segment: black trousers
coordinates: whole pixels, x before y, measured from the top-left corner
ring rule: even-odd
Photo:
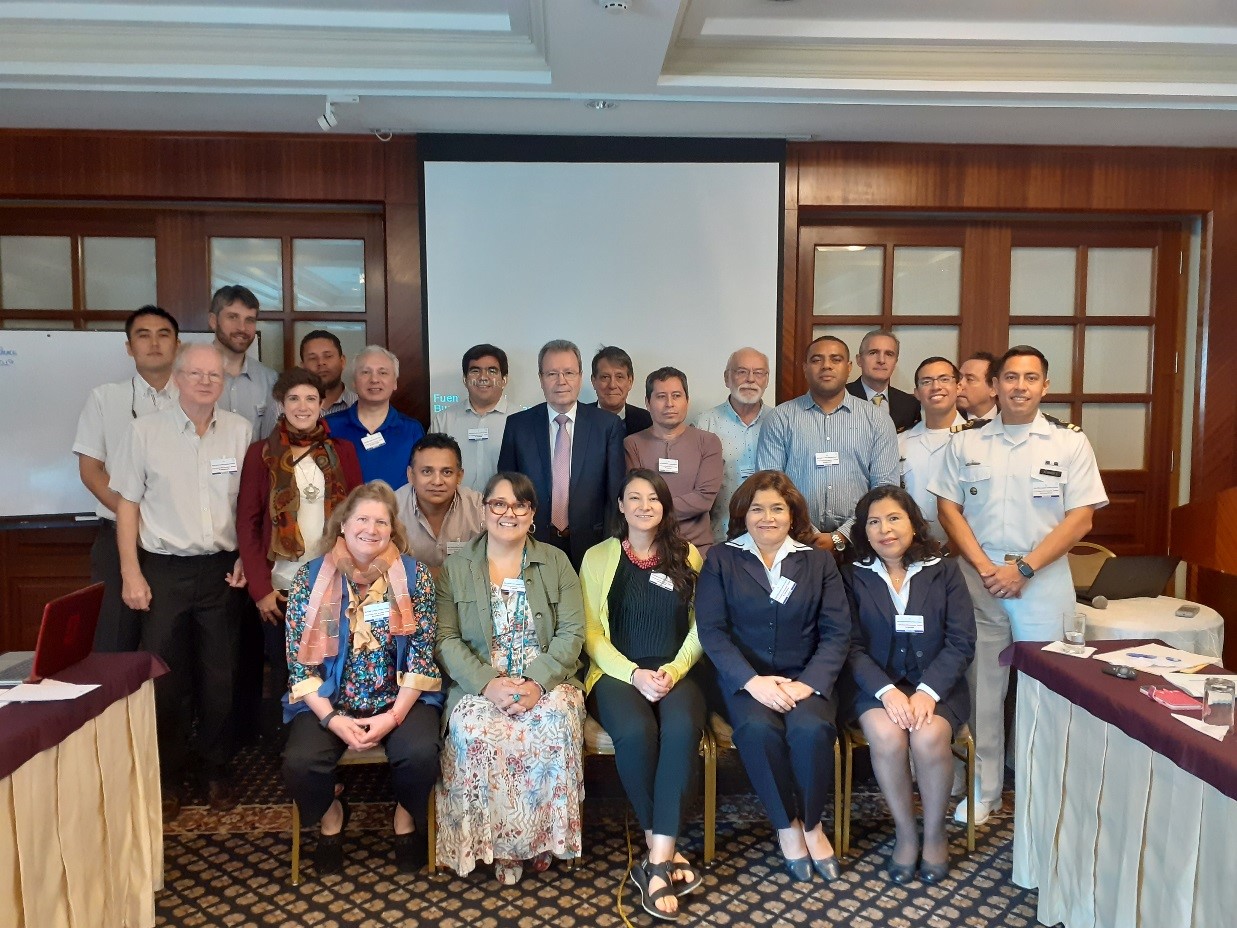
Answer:
[[[409,711],[402,724],[393,730],[384,741],[396,800],[412,817],[419,833],[426,834],[429,795],[439,777],[440,709],[417,701]],[[336,734],[322,728],[314,712],[304,711],[294,717],[284,754],[283,773],[289,792],[299,808],[303,825],[312,826],[319,821],[334,801],[335,769],[347,746]]]
[[[789,713],[782,714],[766,707],[745,691],[723,694],[735,744],[753,786],[766,809],[775,828],[784,830],[797,818],[810,832],[821,820],[833,781],[833,746],[836,740],[836,700],[813,695],[800,702]]]
[[[246,591],[240,613],[238,678],[236,682],[234,711],[237,719],[237,735],[243,742],[257,736],[263,729],[262,720],[267,717],[276,718],[278,700],[287,689],[288,681],[285,622],[281,620],[276,624],[265,622],[251,596]],[[266,707],[270,711],[264,714],[263,691],[265,663],[270,663],[270,670],[273,698]]]
[[[122,597],[122,583],[116,535],[116,523],[104,517],[100,523],[90,554],[92,583],[103,582],[105,586],[94,642],[94,650],[107,653],[135,651],[139,649],[141,638],[141,617],[124,604]]]
[[[155,681],[157,730],[163,780],[179,784],[189,762],[189,739],[195,717],[197,722],[196,751],[207,779],[221,777],[233,753],[233,703],[237,661],[239,619],[245,591],[230,588],[225,579],[237,559],[234,551],[197,556],[168,556],[141,552],[142,571],[151,590],[151,606],[142,619],[141,647],[160,656],[172,671]]]
[[[691,675],[685,676],[660,702],[650,703],[633,685],[604,674],[589,693],[590,709],[614,742],[616,766],[622,783],[643,830],[677,838],[681,830],[684,811],[693,785],[700,739],[706,716],[706,703],[700,688]]]

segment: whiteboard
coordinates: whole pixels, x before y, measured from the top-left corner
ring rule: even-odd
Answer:
[[[96,500],[80,482],[77,457],[72,451],[78,420],[90,391],[100,384],[130,379],[135,367],[125,348],[126,337],[123,331],[72,331],[0,330],[0,517],[78,516],[93,520]],[[181,333],[181,341],[211,341],[213,333]]]
[[[623,347],[633,358],[636,381],[628,402],[644,406],[644,375],[665,364],[681,368],[689,377],[692,416],[723,401],[728,394],[721,377],[730,352],[748,344],[768,354],[773,370],[765,400],[773,402],[778,304],[780,168],[777,163],[661,163],[429,162],[425,166],[426,269],[431,401],[434,410],[465,397],[459,360],[470,345],[488,341],[506,350],[510,360],[509,394],[512,411],[544,401],[536,371],[536,352],[548,339],[566,338],[579,345],[585,370],[581,400],[596,399],[588,379],[590,358],[602,344]]]

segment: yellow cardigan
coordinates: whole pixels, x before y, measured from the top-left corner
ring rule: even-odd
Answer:
[[[579,571],[584,601],[585,623],[585,650],[591,659],[591,666],[584,685],[587,694],[604,673],[628,683],[638,665],[631,661],[611,643],[608,616],[608,598],[613,579],[623,554],[620,539],[611,538],[591,548],[585,554]],[[693,603],[689,608],[689,631],[673,661],[661,667],[678,683],[703,654],[697,633]],[[704,561],[694,545],[689,545],[688,564],[699,574]]]

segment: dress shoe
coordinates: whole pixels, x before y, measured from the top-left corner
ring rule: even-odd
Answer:
[[[905,885],[913,881],[915,877],[915,867],[914,863],[908,864],[901,864],[895,863],[891,854],[886,867],[886,873],[890,882],[899,885]]]
[[[787,872],[793,881],[800,882],[812,882],[812,862],[810,855],[794,859],[783,857],[784,866]]]
[[[428,863],[428,843],[425,834],[420,831],[394,836],[394,851],[397,868],[400,873],[407,874],[415,873]]]
[[[944,862],[937,864],[931,864],[926,861],[921,861],[919,869],[919,877],[924,883],[933,884],[940,883],[948,877],[949,869],[949,863],[948,858]]]
[[[324,875],[338,872],[343,869],[343,854],[342,845],[343,837],[351,816],[351,811],[347,802],[340,797],[340,802],[343,815],[340,831],[333,835],[320,835],[314,852],[314,860],[315,868],[319,875]]]
[[[812,866],[816,873],[829,882],[840,880],[840,866],[835,853],[824,859],[811,859]]]
[[[184,799],[184,789],[179,786],[170,786],[165,784],[162,788],[161,804],[162,816],[164,823],[174,821],[179,817]]]
[[[992,810],[990,804],[982,800],[976,800],[974,807],[974,824],[978,826],[987,821]],[[956,807],[953,818],[955,822],[965,825],[967,821],[967,798],[963,798]]]
[[[237,792],[234,785],[230,779],[221,778],[209,780],[207,787],[209,806],[212,811],[221,813],[230,811],[238,805]]]

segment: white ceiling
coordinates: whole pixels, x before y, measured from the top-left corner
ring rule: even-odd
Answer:
[[[340,134],[368,131],[756,137],[886,141],[1204,145],[1237,147],[1237,2],[1220,0],[841,0],[629,0],[627,13],[607,13],[596,0],[270,0],[145,2],[0,2],[0,127],[189,131],[315,132],[326,95],[356,95],[360,102],[336,105]],[[599,98],[619,104],[601,113],[584,105]]]

